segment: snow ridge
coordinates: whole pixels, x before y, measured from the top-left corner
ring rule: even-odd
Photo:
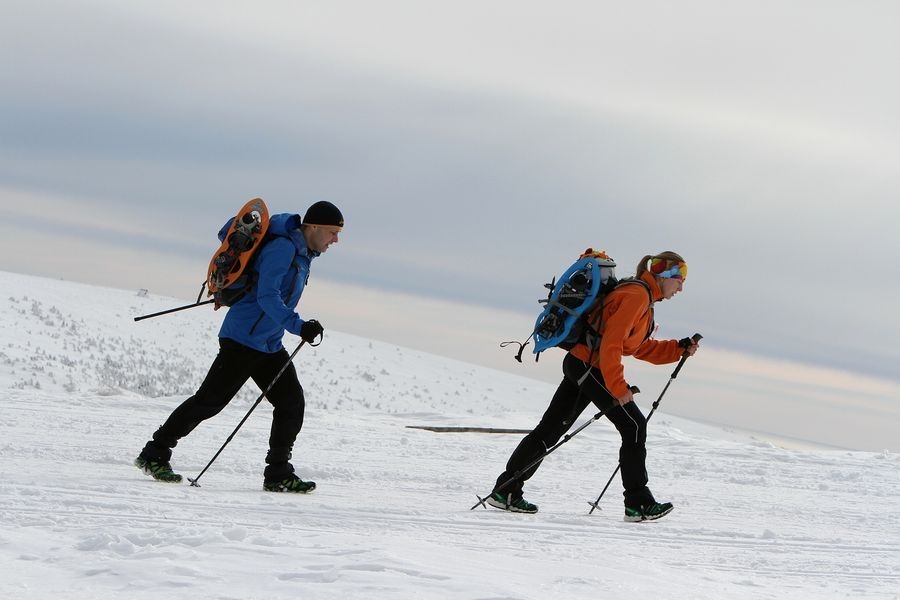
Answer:
[[[520,434],[440,433],[405,427],[416,425],[528,428],[534,425],[554,388],[538,382],[329,330],[320,348],[303,348],[295,361],[308,396],[307,417],[293,457],[301,476],[318,482],[316,493],[302,497],[262,492],[261,474],[269,423],[268,404],[262,403],[203,479],[203,488],[153,482],[130,464],[149,434],[201,379],[215,351],[215,334],[221,314],[204,307],[135,324],[132,317],[179,304],[176,300],[0,272],[7,299],[0,307],[0,594],[5,598],[238,598],[535,599],[562,598],[897,599],[900,595],[900,517],[890,508],[897,499],[899,460],[897,454],[785,449],[763,440],[738,437],[665,414],[664,404],[650,423],[649,462],[653,492],[676,505],[674,513],[652,524],[624,524],[617,480],[591,517],[587,507],[616,465],[617,434],[601,419],[548,459],[526,488],[528,498],[541,506],[537,515],[513,515],[494,510],[469,510],[477,493],[486,494]],[[260,392],[248,385],[239,398],[177,446],[172,466],[193,477],[213,455]]]

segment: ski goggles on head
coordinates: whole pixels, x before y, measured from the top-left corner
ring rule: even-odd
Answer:
[[[686,280],[688,269],[687,264],[682,261],[671,261],[666,259],[656,258],[651,260],[650,270],[655,275],[659,277],[677,279],[682,281]]]

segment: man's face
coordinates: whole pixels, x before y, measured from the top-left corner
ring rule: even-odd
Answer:
[[[313,250],[320,253],[324,253],[331,245],[339,241],[339,234],[341,230],[339,227],[318,225],[311,225],[308,230],[307,241],[308,246]]]

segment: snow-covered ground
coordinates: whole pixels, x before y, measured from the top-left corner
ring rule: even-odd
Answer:
[[[594,499],[615,467],[617,436],[605,419],[594,423],[548,458],[526,489],[528,498],[541,506],[536,516],[468,508],[489,489],[520,434],[434,433],[410,425],[528,428],[534,425],[554,389],[547,384],[329,330],[320,348],[303,347],[295,361],[308,397],[306,420],[294,454],[300,475],[319,484],[309,496],[263,493],[260,480],[270,417],[266,402],[260,405],[196,487],[153,482],[130,464],[152,431],[199,382],[215,352],[215,333],[222,315],[204,307],[135,324],[132,317],[179,304],[172,299],[0,272],[5,301],[0,306],[0,598],[174,598],[579,599],[753,599],[900,598],[900,458],[897,454],[785,448],[770,442],[671,417],[663,404],[650,423],[649,460],[652,488],[659,498],[674,502],[677,510],[657,523],[624,524],[618,480],[592,516],[586,501]],[[187,476],[198,474],[258,397],[250,384],[232,404],[178,445],[172,465]],[[647,409],[659,390],[646,391],[640,402]],[[665,402],[678,401],[679,385],[669,389]]]

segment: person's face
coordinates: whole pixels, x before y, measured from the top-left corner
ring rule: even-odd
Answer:
[[[662,278],[660,281],[660,286],[663,298],[664,299],[670,299],[682,290],[683,286],[683,280],[675,278]]]
[[[310,248],[316,252],[323,253],[333,244],[339,242],[339,234],[341,230],[337,227],[313,225],[309,227],[309,233],[307,237],[307,243]]]

